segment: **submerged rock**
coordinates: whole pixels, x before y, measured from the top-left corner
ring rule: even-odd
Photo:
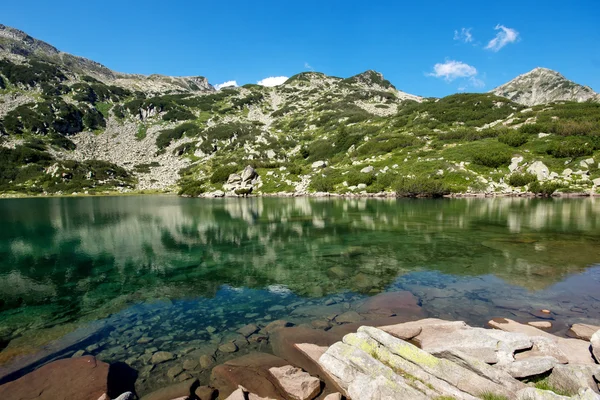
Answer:
[[[591,325],[587,324],[581,324],[577,323],[572,325],[567,334],[572,337],[583,340],[590,341],[594,333],[600,330],[600,326]]]
[[[152,355],[151,362],[151,363],[155,365],[158,364],[175,359],[175,355],[172,353],[164,351],[158,351]]]

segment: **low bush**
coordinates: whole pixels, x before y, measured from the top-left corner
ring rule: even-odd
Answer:
[[[524,144],[528,142],[528,136],[526,133],[522,133],[517,131],[509,131],[498,136],[498,141],[502,143],[506,144],[512,147],[519,147]]]
[[[556,158],[570,158],[590,155],[593,154],[594,148],[592,141],[586,141],[585,139],[577,137],[568,137],[561,141],[553,142],[548,148],[546,152]]]
[[[418,176],[413,178],[403,177],[400,178],[394,183],[393,188],[398,197],[441,197],[450,193],[450,190],[442,180],[424,176]]]
[[[318,174],[312,178],[310,185],[311,189],[316,192],[334,192],[334,187],[336,183],[334,179],[330,176]]]
[[[483,149],[472,155],[472,161],[476,164],[492,168],[497,168],[509,164],[513,155],[508,151],[502,149],[494,148],[489,149]]]
[[[560,184],[555,182],[549,182],[541,183],[536,180],[529,185],[529,192],[533,193],[547,197],[551,196],[557,190],[564,186]]]
[[[189,137],[197,136],[200,132],[200,128],[196,125],[192,123],[185,123],[180,125],[175,128],[160,131],[156,139],[156,144],[159,149],[163,149],[169,146],[172,141],[180,139],[185,135]]]
[[[537,177],[535,174],[527,173],[514,173],[508,177],[508,184],[511,186],[515,187],[519,187],[527,185],[533,182],[537,181]]]
[[[216,168],[210,178],[210,182],[214,184],[225,183],[230,175],[239,172],[239,167],[236,165],[227,165]]]
[[[348,174],[344,175],[344,179],[348,184],[350,186],[356,186],[359,184],[365,184],[368,186],[374,183],[376,179],[375,175],[372,173],[364,173],[356,171],[350,171]]]

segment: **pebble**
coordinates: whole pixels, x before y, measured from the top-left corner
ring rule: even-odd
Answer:
[[[195,360],[185,360],[183,364],[183,369],[186,370],[195,370],[199,366],[199,362]]]
[[[164,351],[159,351],[152,355],[152,356],[151,360],[152,364],[159,364],[167,361],[172,360],[175,358],[174,354]]]
[[[530,321],[532,322],[528,322],[528,325],[538,328],[543,329],[548,329],[552,327],[552,326],[551,322],[547,321]]]

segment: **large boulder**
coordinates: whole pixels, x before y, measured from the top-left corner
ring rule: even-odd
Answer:
[[[553,357],[547,356],[537,356],[535,357],[531,357],[516,361],[504,366],[502,368],[512,376],[520,379],[543,374],[553,369],[558,364],[558,360]]]
[[[272,398],[276,399],[285,397],[285,393],[279,388],[277,381],[269,371],[270,368],[277,367],[281,367],[289,364],[289,362],[271,354],[255,352],[228,361],[213,368],[210,379],[210,385],[218,389],[220,397],[226,398],[241,386],[245,388],[250,392],[262,397]]]
[[[583,365],[569,364],[567,365],[556,365],[553,369],[548,379],[548,382],[551,387],[556,388],[568,393],[576,393],[581,389],[589,388],[596,392],[599,392],[598,385],[594,378],[594,374],[600,374],[600,365]]]
[[[194,395],[195,391],[200,387],[200,383],[198,379],[190,379],[179,383],[164,387],[148,394],[143,396],[141,400],[170,400]]]
[[[407,291],[400,291],[396,292],[388,292],[379,294],[369,298],[366,302],[359,307],[358,312],[365,314],[371,314],[375,316],[381,316],[400,315],[405,316],[409,319],[414,319],[424,317],[424,314],[421,308],[418,304],[418,299],[411,293]]]
[[[248,165],[249,166],[246,166],[241,175],[241,180],[243,183],[247,183],[252,181],[256,178],[258,177],[258,173],[256,171],[252,166]]]
[[[541,181],[547,180],[549,178],[550,172],[548,168],[543,162],[539,161],[535,161],[527,168],[527,172],[536,175],[538,180]]]
[[[342,387],[350,397],[364,399],[378,399],[381,395],[391,398],[408,398],[415,399],[448,396],[458,399],[473,399],[485,392],[490,392],[512,398],[511,392],[503,386],[472,371],[448,360],[438,358],[405,341],[394,337],[379,329],[371,327],[361,327],[356,334],[349,334],[344,337],[343,342],[339,342],[330,347],[321,357],[319,361],[322,366],[339,380]],[[368,382],[378,382],[377,386]],[[385,389],[385,394],[379,391]]]
[[[110,393],[108,380],[109,372],[109,364],[97,360],[92,356],[65,359],[52,362],[14,381],[3,384],[0,388],[0,399],[21,400],[54,400],[58,399],[69,400],[97,400],[106,393],[111,397],[117,397],[122,393]]]

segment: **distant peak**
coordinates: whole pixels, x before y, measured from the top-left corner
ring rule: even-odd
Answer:
[[[362,84],[366,86],[373,87],[380,87],[384,89],[396,89],[388,80],[384,79],[383,75],[379,72],[372,70],[367,70],[344,80],[344,82],[354,84]]]

